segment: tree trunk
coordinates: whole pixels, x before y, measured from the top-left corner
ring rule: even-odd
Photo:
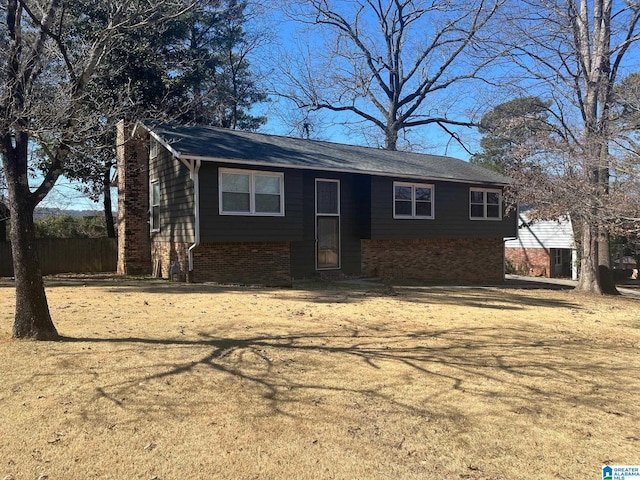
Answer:
[[[13,328],[13,337],[43,340],[52,340],[58,338],[58,333],[51,319],[43,281],[39,264],[32,210],[22,202],[18,204],[13,203],[16,208],[11,208],[11,237],[16,296],[15,318]]]
[[[3,162],[9,194],[9,200],[12,250],[16,297],[15,317],[13,328],[13,337],[40,340],[52,340],[60,337],[51,319],[39,262],[33,216],[34,205],[32,205],[27,173],[28,139],[25,133],[17,133],[14,140],[15,146],[8,136],[3,139]]]
[[[581,225],[582,229],[582,255],[580,267],[579,281],[576,287],[576,291],[587,293],[603,294],[599,283],[598,260],[598,248],[597,233],[591,225],[585,223]]]
[[[385,129],[385,150],[393,151],[397,151],[398,131],[393,127],[389,127]]]
[[[603,293],[613,295],[620,295],[620,292],[616,288],[614,276],[611,265],[609,233],[603,232],[599,235],[598,242],[598,270],[600,281],[600,285]]]
[[[7,239],[7,233],[6,226],[9,220],[8,208],[0,201],[0,242],[5,242]]]
[[[113,217],[111,193],[111,163],[109,163],[105,170],[103,178],[103,203],[107,236],[109,238],[116,238],[115,226]]]

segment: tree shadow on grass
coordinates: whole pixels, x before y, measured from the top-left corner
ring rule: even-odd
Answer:
[[[497,287],[448,286],[396,286],[388,285],[371,287],[364,285],[326,284],[320,287],[295,288],[290,293],[299,293],[298,297],[289,294],[286,299],[323,304],[347,304],[366,303],[369,299],[384,297],[395,298],[400,302],[459,306],[473,308],[504,310],[522,310],[529,307],[536,307],[581,309],[580,303],[569,296],[562,298],[555,296],[544,297],[540,295],[549,289],[522,290]],[[277,292],[272,293],[276,296],[281,294]]]
[[[612,361],[612,345],[593,345],[584,338],[568,335],[537,338],[536,333],[526,328],[475,327],[425,330],[400,333],[393,329],[369,331],[348,326],[342,331],[312,332],[284,335],[262,335],[244,338],[217,337],[203,331],[197,339],[145,338],[63,338],[67,342],[101,343],[168,347],[166,360],[152,367],[154,372],[107,385],[96,386],[96,398],[109,399],[115,403],[151,382],[179,377],[187,374],[200,376],[217,375],[244,382],[243,394],[267,403],[269,414],[294,415],[289,407],[293,403],[312,403],[317,396],[328,392],[350,394],[383,401],[394,408],[415,415],[462,415],[463,406],[439,405],[438,398],[446,391],[455,391],[466,397],[488,402],[499,401],[512,412],[536,412],[580,406],[608,413],[612,410],[623,411],[627,405],[614,405],[608,394],[612,389],[635,388],[628,378],[629,366],[622,360]],[[334,371],[336,363],[346,365],[345,376],[352,369],[360,376],[372,373],[371,382],[364,380],[338,382],[324,373]],[[173,347],[181,349],[193,347],[193,354],[178,362],[172,361],[170,354]],[[317,371],[312,381],[301,379],[293,365]],[[397,393],[405,388],[418,386],[422,392],[420,400]],[[390,374],[384,386],[374,379],[388,369]],[[144,402],[138,406],[142,411],[153,406]],[[180,408],[180,405],[167,405],[166,408]]]
[[[147,276],[124,276],[106,273],[104,274],[78,274],[56,275],[46,277],[46,288],[67,287],[104,287],[110,292],[160,294],[201,294],[212,295],[233,293],[241,296],[252,293],[271,294],[275,299],[286,295],[287,299],[308,302],[323,304],[343,304],[366,303],[370,298],[389,297],[398,297],[405,302],[425,304],[442,304],[474,308],[517,311],[529,307],[539,307],[581,309],[580,301],[574,301],[570,295],[560,299],[555,295],[545,298],[543,293],[561,291],[571,292],[575,288],[571,285],[556,284],[543,281],[509,279],[503,284],[490,286],[412,284],[384,284],[373,281],[309,281],[295,282],[292,288],[271,287],[244,285],[228,285],[212,283],[184,283],[152,278]],[[14,284],[11,279],[0,279],[0,288],[13,288]]]
[[[154,278],[147,276],[125,276],[108,273],[102,274],[59,274],[45,277],[46,288],[65,287],[99,287],[112,288],[120,292],[144,293],[191,294],[198,293],[211,294],[236,292],[240,294],[252,292],[300,292],[306,295],[305,298],[320,303],[353,303],[371,296],[396,296],[400,294],[406,299],[406,295],[432,293],[437,297],[439,292],[460,292],[471,291],[477,297],[484,292],[522,290],[545,291],[572,290],[573,286],[559,285],[542,282],[509,280],[503,284],[483,286],[463,285],[444,285],[417,283],[397,284],[387,284],[370,281],[295,281],[292,287],[268,287],[257,285],[173,282],[165,279]],[[0,287],[13,287],[13,280],[9,279],[0,279]],[[526,300],[529,296],[522,294],[513,294],[513,298]],[[489,292],[486,297],[492,297]]]
[[[426,304],[441,304],[474,308],[504,310],[522,310],[529,307],[581,309],[581,305],[570,297],[560,298],[539,296],[542,289],[536,290],[536,294],[528,293],[528,290],[522,290],[502,289],[498,287],[468,287],[464,288],[450,287],[397,287],[397,291],[403,301]]]

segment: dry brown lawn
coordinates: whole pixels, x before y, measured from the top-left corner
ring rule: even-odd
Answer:
[[[566,291],[483,288],[385,287],[311,283],[292,289],[245,288],[115,279],[49,279],[48,294],[52,316],[65,340],[58,342],[12,341],[10,335],[13,311],[13,285],[7,280],[0,282],[0,479],[346,479],[596,479],[603,464],[640,464],[640,301],[628,298],[589,298]]]

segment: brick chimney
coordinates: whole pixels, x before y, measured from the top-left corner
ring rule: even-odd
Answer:
[[[136,135],[132,137],[133,126],[121,120],[117,125],[117,167],[118,201],[118,257],[117,270],[118,274],[133,275],[150,274],[152,269],[149,224],[149,187],[148,134],[141,129],[137,129]]]

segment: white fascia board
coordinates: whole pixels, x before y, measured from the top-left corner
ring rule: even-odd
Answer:
[[[140,127],[145,129],[149,134],[151,136],[165,148],[170,152],[172,156],[173,156],[179,160],[187,167],[191,170],[193,165],[192,164],[187,157],[183,156],[179,151],[175,149],[167,142],[160,136],[146,126],[142,123],[138,122],[135,128]],[[197,160],[195,157],[193,160]]]
[[[146,130],[149,134],[151,136],[168,150],[171,154],[177,158],[181,159],[181,153],[175,149],[160,136],[151,129],[141,122],[137,122],[133,129],[134,134],[137,128],[142,128]]]

